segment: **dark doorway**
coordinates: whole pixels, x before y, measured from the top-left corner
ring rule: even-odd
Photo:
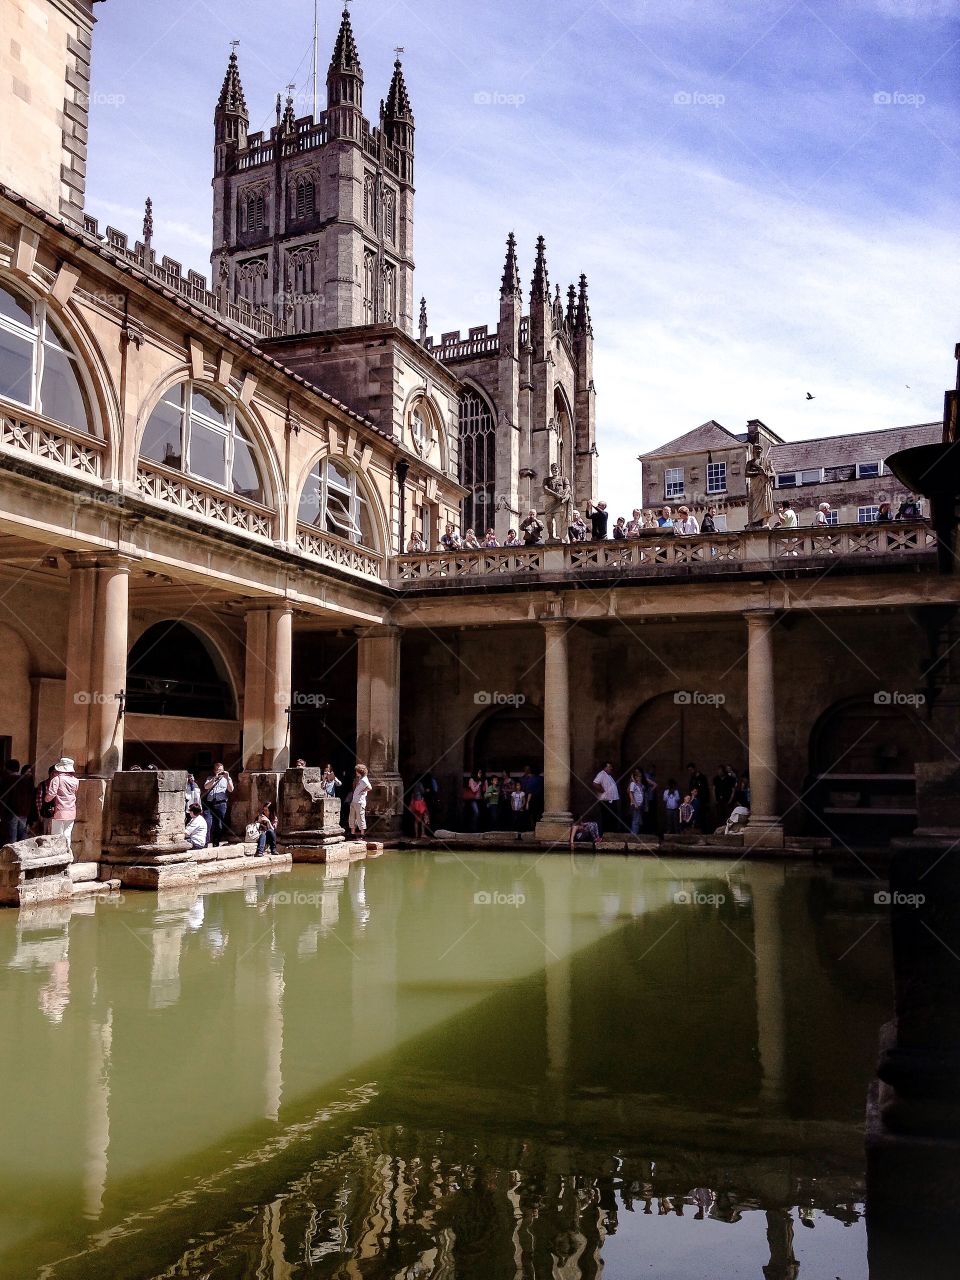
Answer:
[[[291,708],[291,762],[302,757],[310,767],[319,767],[331,762],[338,777],[344,781],[344,792],[350,788],[356,758],[357,638],[350,634],[314,631],[299,631],[294,633]]]

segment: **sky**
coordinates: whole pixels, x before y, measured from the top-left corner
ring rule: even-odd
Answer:
[[[399,45],[416,120],[415,291],[427,297],[431,334],[496,322],[506,235],[515,231],[527,291],[538,233],[545,235],[551,285],[588,275],[594,329],[600,493],[617,515],[640,502],[639,455],[712,418],[735,432],[757,417],[788,441],[939,420],[959,335],[957,213],[960,182],[960,0],[456,0],[353,0],[352,19],[365,78],[364,108],[375,120]],[[145,196],[154,199],[154,247],[188,266],[209,272],[213,111],[234,38],[253,130],[271,125],[276,93],[295,83],[299,114],[311,111],[312,0],[163,0],[97,5],[87,212],[138,236]],[[340,16],[341,0],[319,0],[321,91]]]

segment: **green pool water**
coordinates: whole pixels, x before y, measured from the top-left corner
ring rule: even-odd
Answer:
[[[322,1277],[621,1278],[865,1280],[863,1113],[881,1024],[890,1017],[889,937],[874,883],[802,866],[556,855],[405,853],[205,887],[201,893],[145,894],[0,916],[0,1080],[0,1277],[262,1277]]]

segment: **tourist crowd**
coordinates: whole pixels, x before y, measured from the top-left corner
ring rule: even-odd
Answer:
[[[667,504],[656,510],[634,509],[630,518],[619,516],[611,528],[607,503],[586,503],[586,518],[576,509],[564,534],[559,540],[571,543],[641,538],[646,534],[667,532],[680,537],[724,532],[725,519],[721,518],[717,505],[709,505],[700,520],[686,504],[673,508]],[[481,537],[473,527],[461,533],[452,523],[447,523],[439,540],[439,549],[448,552],[545,545],[548,532],[544,519],[532,508],[516,529],[510,529],[502,544],[491,526]],[[909,497],[903,500],[894,514],[891,502],[883,501],[878,506],[877,523],[921,519],[921,509],[915,498]],[[792,500],[783,500],[768,527],[789,529],[799,527],[799,519]],[[425,553],[430,550],[420,531],[413,531],[405,548],[408,554]],[[830,502],[821,502],[812,521],[814,528],[832,525]]]

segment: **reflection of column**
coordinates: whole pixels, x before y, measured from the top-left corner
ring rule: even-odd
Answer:
[[[536,834],[539,839],[560,839],[568,836],[572,819],[570,809],[570,777],[571,743],[569,707],[569,672],[568,668],[569,622],[562,618],[545,618],[541,620],[545,634],[544,684],[544,815],[537,825]]]
[[[396,834],[400,831],[403,809],[403,783],[399,772],[400,628],[393,626],[361,628],[358,633],[357,664],[357,758],[367,765],[373,789],[367,800],[367,822],[371,834]]]
[[[281,956],[277,970],[268,963],[266,984],[267,988],[265,1006],[265,1035],[266,1061],[264,1081],[265,1087],[265,1119],[278,1121],[282,1097],[282,1059],[284,1035],[284,1024],[283,1001],[285,988]]]
[[[282,771],[289,766],[289,709],[291,705],[293,609],[284,606],[248,607],[246,614],[246,646],[242,754],[244,768],[251,771]]]
[[[789,1212],[781,1210],[767,1210],[766,1215],[766,1233],[770,1256],[769,1262],[763,1269],[764,1280],[796,1280],[800,1273],[800,1266],[795,1256],[794,1245],[794,1224]]]
[[[783,1098],[785,1070],[785,1020],[782,966],[782,931],[780,908],[784,873],[781,867],[753,867],[749,882],[753,899],[754,949],[756,964],[757,1039],[762,1076],[761,1098],[770,1105],[778,1105]]]
[[[118,695],[126,686],[130,557],[79,552],[68,557],[70,564],[70,607],[68,624],[63,752],[75,760],[78,772],[111,777],[122,765],[123,726]]]
[[[112,1010],[108,1008],[104,1022],[94,1021],[89,1029],[91,1050],[90,1083],[87,1090],[87,1104],[88,1126],[86,1136],[83,1175],[83,1210],[86,1216],[97,1219],[101,1216],[108,1169],[110,1079],[112,1036]]]
[[[537,869],[544,886],[544,917],[543,921],[546,1011],[547,1082],[549,1093],[550,1113],[562,1120],[566,1114],[571,1023],[570,977],[572,942],[572,918],[570,892],[573,882],[566,861],[562,866],[551,859],[539,864]]]
[[[751,843],[762,842],[782,845],[783,835],[777,805],[777,759],[776,732],[777,718],[775,700],[772,630],[775,623],[775,613],[771,610],[750,610],[745,615],[748,626],[747,682],[748,686],[748,745],[751,798],[750,813]]]

